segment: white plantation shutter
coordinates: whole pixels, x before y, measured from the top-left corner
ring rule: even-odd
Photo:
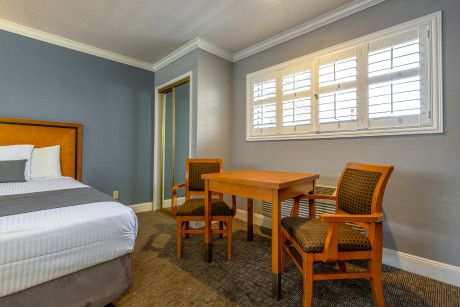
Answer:
[[[418,115],[420,114],[420,78],[418,76],[410,78],[373,84],[369,85],[369,119],[376,119],[388,117]]]
[[[277,88],[276,75],[270,75],[262,80],[258,80],[256,79],[252,80],[252,129],[254,134],[271,134],[275,132],[276,128],[277,113],[276,110],[276,98]]]
[[[307,132],[312,130],[312,108],[311,104],[312,98],[312,75],[311,62],[309,62],[304,64],[288,68],[280,71],[282,88],[281,87],[282,99],[282,125],[281,130],[285,133]]]
[[[319,62],[318,77],[319,81],[318,110],[318,115],[319,131],[343,130],[356,129],[358,124],[358,86],[357,82],[358,78],[358,71],[357,48],[352,48],[321,57],[320,56]]]
[[[439,12],[381,31],[283,63],[247,75],[247,128],[246,132],[247,140],[328,138],[360,136],[438,133],[443,132],[441,23],[441,13]]]
[[[409,126],[419,126],[429,123],[429,110],[426,97],[429,90],[426,86],[427,82],[426,59],[426,48],[427,30],[425,26],[374,41],[369,43],[368,60],[368,124],[369,128]]]

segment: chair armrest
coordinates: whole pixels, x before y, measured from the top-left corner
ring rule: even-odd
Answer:
[[[321,194],[304,194],[300,196],[299,195],[299,199],[325,199],[337,201],[337,196]]]
[[[338,245],[339,227],[340,223],[347,222],[351,222],[372,223],[379,222],[383,221],[383,213],[374,213],[376,214],[364,215],[359,215],[337,214],[320,214],[320,220],[324,222],[329,222],[329,229],[324,248],[322,255],[322,261],[327,262],[336,262],[338,258]]]
[[[177,192],[178,188],[183,187],[185,187],[185,183],[181,183],[176,185],[172,188],[172,212],[173,216],[176,216],[177,210],[176,202],[177,200]]]
[[[172,193],[177,193],[177,189],[181,187],[185,187],[185,183],[179,183],[181,184],[176,184],[172,189]]]
[[[378,222],[382,222],[383,220],[383,213],[377,213],[373,214],[365,215],[331,214],[321,214],[320,216],[320,220],[326,222],[337,223],[350,222],[373,223]]]

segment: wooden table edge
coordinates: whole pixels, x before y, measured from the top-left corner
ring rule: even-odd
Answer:
[[[232,172],[212,173],[208,174],[204,174],[200,177],[205,180],[210,180],[214,181],[223,182],[234,183],[244,185],[250,185],[254,186],[280,190],[281,189],[304,182],[308,182],[310,181],[319,179],[319,174],[299,173],[291,173],[298,175],[305,175],[301,178],[300,178],[279,183],[267,182],[253,180],[249,179],[233,178],[224,176],[229,173],[234,173],[238,171],[230,171]],[[285,174],[289,172],[279,172]]]

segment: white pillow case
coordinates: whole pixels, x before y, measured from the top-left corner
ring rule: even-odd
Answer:
[[[61,177],[60,156],[60,145],[50,147],[38,148],[33,149],[31,161],[31,179],[37,179],[52,178]]]
[[[19,160],[28,159],[25,166],[24,177],[26,181],[29,181],[31,172],[30,163],[31,156],[34,145],[12,145],[8,146],[0,146],[0,161],[11,160]]]

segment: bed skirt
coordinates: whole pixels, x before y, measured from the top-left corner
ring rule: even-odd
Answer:
[[[131,287],[132,283],[131,254],[127,254],[113,260],[49,281],[40,285],[17,292],[0,298],[0,306],[12,306],[59,307],[64,306],[68,307],[73,306],[77,307],[86,306],[104,306],[119,297]]]

